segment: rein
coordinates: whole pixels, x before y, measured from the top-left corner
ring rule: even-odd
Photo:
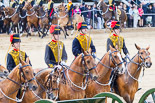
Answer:
[[[46,14],[45,12],[43,16],[39,16],[36,14],[35,14],[37,18],[39,18],[40,19],[45,17],[46,15]]]
[[[61,18],[61,19],[66,17],[68,15],[67,12],[65,16],[60,16],[58,12],[56,11],[55,11],[59,18]]]

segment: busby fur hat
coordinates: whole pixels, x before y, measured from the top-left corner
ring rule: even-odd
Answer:
[[[21,42],[20,35],[18,34],[11,34],[10,36],[10,40],[11,44],[18,42]]]
[[[86,22],[81,22],[79,23],[78,24],[77,29],[79,30],[84,29],[88,29]]]
[[[118,21],[112,21],[111,24],[111,29],[115,30],[113,29],[119,29],[120,27],[120,22]]]
[[[57,25],[51,25],[50,30],[51,35],[52,34],[59,35],[60,33],[60,27]]]

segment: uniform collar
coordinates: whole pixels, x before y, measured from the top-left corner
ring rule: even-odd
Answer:
[[[118,37],[118,35],[114,34],[113,35],[113,36]]]
[[[59,41],[57,41],[53,39],[52,38],[52,42],[58,43],[57,42]]]
[[[87,35],[85,34],[79,33],[81,34],[79,35]]]
[[[15,51],[19,51],[19,49],[14,49],[16,48],[12,49]]]

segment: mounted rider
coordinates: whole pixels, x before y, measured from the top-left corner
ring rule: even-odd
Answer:
[[[87,34],[87,29],[88,31],[87,24],[84,22],[82,22],[78,24],[77,28],[80,32],[80,34],[75,37],[72,43],[72,52],[75,57],[76,57],[80,54],[82,53],[82,48],[85,52],[86,51],[90,49],[92,50],[92,55],[95,59],[96,55],[96,49],[93,43],[92,38],[88,35]]]
[[[110,11],[112,12],[112,19],[115,19],[116,15],[115,16],[116,12],[116,8],[114,2],[115,4],[115,0],[109,0],[109,7],[110,5],[109,10]]]
[[[51,0],[49,0],[48,3],[48,12],[50,23],[52,20],[52,16],[54,13],[54,2]]]
[[[114,48],[118,49],[120,52],[121,54],[123,49],[123,53],[127,56],[125,57],[129,58],[129,53],[127,47],[126,47],[124,38],[121,36],[120,35],[120,22],[118,21],[113,21],[115,20],[111,21],[111,25],[109,26],[111,26],[111,30],[112,34],[107,40],[107,53],[110,49],[110,45]]]
[[[72,0],[68,0],[67,8],[68,12],[69,20],[67,24],[67,25],[71,26],[69,27],[72,27],[72,19],[74,11],[74,6],[73,8]],[[71,25],[69,25],[69,24],[70,24]]]
[[[52,38],[51,42],[49,42],[46,46],[45,54],[45,58],[43,59],[45,59],[45,63],[47,64],[49,68],[54,68],[52,67],[58,66],[59,70],[61,68],[60,65],[61,63],[61,65],[65,65],[67,60],[67,55],[64,43],[63,42],[59,40],[60,31],[60,27],[56,25],[51,25],[50,30],[49,29],[51,36],[52,34]]]
[[[23,61],[27,62],[25,61],[29,60],[29,58],[26,53],[26,52],[20,50],[20,45],[21,41],[20,36],[19,34],[11,34],[10,37],[10,41],[13,48],[14,49],[7,54],[7,68],[10,73],[13,69],[15,67],[19,64],[19,56]],[[29,64],[31,65],[30,61]]]
[[[11,0],[10,5],[10,7],[15,8],[16,6],[17,4],[18,6],[18,2],[15,0]]]
[[[25,5],[25,0],[20,0],[19,3],[23,8]]]

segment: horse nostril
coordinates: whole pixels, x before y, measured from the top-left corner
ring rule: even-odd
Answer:
[[[150,66],[152,66],[152,62],[151,61]]]
[[[4,74],[7,74],[8,72],[9,71],[4,71]]]
[[[34,91],[38,88],[38,87],[34,85],[32,87],[33,92]]]

